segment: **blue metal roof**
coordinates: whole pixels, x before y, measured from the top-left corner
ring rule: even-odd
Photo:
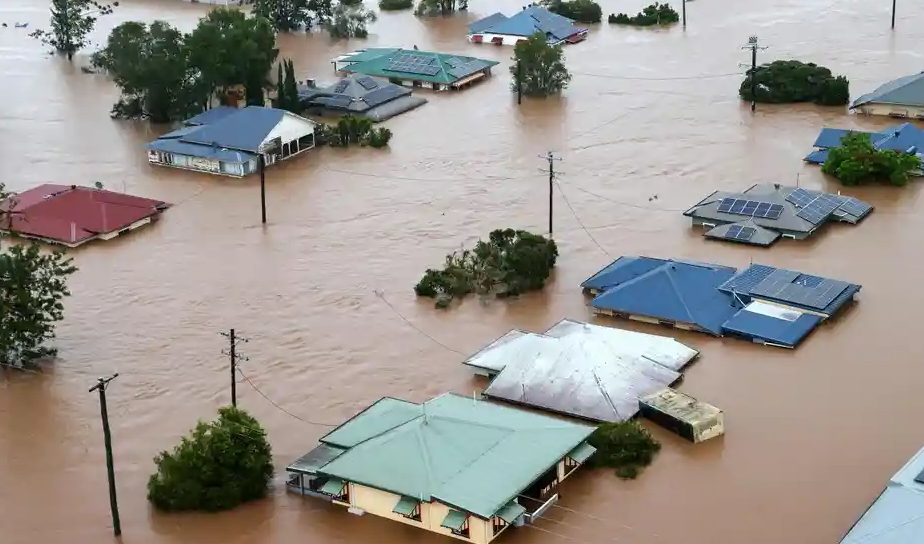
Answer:
[[[486,33],[503,35],[528,37],[537,32],[541,32],[547,35],[548,41],[556,43],[586,29],[573,26],[573,20],[551,12],[546,8],[539,6],[531,6],[510,17],[497,13],[469,25],[469,33]]]
[[[253,153],[257,153],[260,146],[269,134],[278,124],[286,113],[284,110],[254,106],[250,106],[228,115],[191,133],[183,138],[187,143],[196,143],[239,150]]]
[[[875,133],[843,129],[827,128],[823,128],[813,144],[813,147],[824,149],[840,147],[842,142],[842,138],[850,134],[864,134],[869,135],[872,141],[876,141],[877,137],[881,137],[880,133]]]
[[[734,314],[740,306],[731,296],[716,289],[737,272],[734,268],[710,264],[675,261],[667,261],[634,278],[609,288],[591,301],[590,305],[595,308],[694,325],[717,336],[722,334],[722,324]]]
[[[924,484],[917,480],[924,469],[924,448],[913,457],[892,478],[883,492],[848,532],[840,544],[905,544],[921,542],[924,534]]]
[[[823,164],[827,158],[828,150],[840,146],[843,137],[851,133],[868,135],[875,148],[882,150],[884,149],[921,154],[924,150],[924,131],[910,123],[906,123],[899,125],[891,126],[874,133],[839,129],[823,128],[813,145],[817,150],[810,153],[804,160],[813,164]]]
[[[753,294],[752,292],[773,274],[777,272],[789,272],[793,277],[792,283],[811,289],[825,282],[837,281],[759,264],[753,264],[718,287],[720,291],[727,293],[733,293],[748,300],[752,298],[764,300],[774,300],[789,306],[815,312],[819,312],[829,316],[836,314],[840,309],[853,299],[854,295],[862,289],[860,285],[846,283],[846,287],[829,303],[821,310],[788,300]]]
[[[599,291],[603,291],[619,285],[646,273],[668,262],[667,260],[647,257],[629,256],[622,256],[617,259],[581,284],[581,288]]]
[[[218,106],[205,111],[191,118],[184,121],[184,125],[190,126],[195,125],[206,125],[214,123],[241,110],[237,108],[228,106]]]
[[[821,165],[826,161],[829,153],[829,149],[823,149],[810,152],[803,160],[811,164]]]
[[[152,141],[148,144],[147,149],[206,159],[211,159],[225,162],[236,163],[245,163],[252,159],[256,159],[257,155],[235,150],[207,145],[198,144],[185,142],[179,139],[160,139]]]
[[[468,29],[471,34],[482,32],[508,19],[507,16],[499,12],[493,14],[469,24]]]
[[[747,306],[739,311],[722,325],[722,329],[726,334],[738,336],[760,343],[777,345],[792,348],[796,346],[815,328],[824,320],[821,316],[805,313],[799,313],[788,319],[755,311],[753,306]]]
[[[882,85],[871,92],[860,96],[850,105],[851,109],[870,103],[876,103],[918,107],[924,106],[924,72],[892,80]]]

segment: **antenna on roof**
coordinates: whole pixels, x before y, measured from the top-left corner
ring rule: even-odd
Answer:
[[[76,242],[76,224],[75,222],[71,222],[71,241],[72,243]]]
[[[424,422],[426,425],[428,422],[428,417],[427,413],[426,408],[427,403],[425,401],[422,405],[423,414]]]
[[[103,188],[103,184],[100,182],[98,181],[94,183],[94,185],[97,190],[102,190]]]
[[[473,394],[472,398],[473,400],[473,405],[475,405],[477,404],[477,400],[476,396],[477,394],[477,390],[473,390]]]
[[[799,188],[800,178],[801,173],[797,173],[796,182],[796,187]]]

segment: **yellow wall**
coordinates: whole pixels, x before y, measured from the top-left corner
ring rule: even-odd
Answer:
[[[872,103],[857,108],[857,112],[870,115],[884,115],[882,116],[897,115],[915,118],[924,118],[924,108]]]
[[[426,503],[421,504],[421,522],[406,518],[391,511],[399,500],[401,496],[350,482],[350,501],[353,507],[361,509],[368,513],[455,538],[461,540],[478,544],[486,544],[493,538],[491,522],[487,522],[473,516],[469,517],[469,539],[455,535],[450,530],[440,526],[443,520],[449,511],[449,507],[438,502]]]

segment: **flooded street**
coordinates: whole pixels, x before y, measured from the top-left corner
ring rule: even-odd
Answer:
[[[754,115],[737,98],[748,35],[760,37],[759,62],[791,58],[816,62],[849,77],[854,98],[888,80],[921,70],[924,4],[899,1],[897,31],[889,31],[890,5],[859,0],[770,0],[763,2],[690,1],[687,29],[644,30],[596,24],[586,42],[565,48],[573,80],[562,99],[517,102],[508,89],[511,48],[466,43],[466,23],[497,11],[514,12],[521,2],[472,0],[470,15],[444,20],[418,20],[409,13],[381,14],[367,41],[331,42],[325,34],[282,36],[280,58],[293,57],[298,77],[332,78],[331,57],[365,46],[392,46],[468,54],[501,61],[492,78],[460,93],[425,93],[431,103],[384,123],[395,133],[389,149],[321,149],[267,172],[269,225],[260,227],[259,178],[237,180],[149,166],[142,145],[167,129],[108,118],[118,90],[106,78],[80,73],[90,50],[68,64],[26,35],[48,23],[47,0],[4,0],[0,10],[0,73],[0,180],[17,192],[44,183],[93,185],[176,203],[155,227],[72,252],[78,267],[58,336],[60,359],[43,373],[0,376],[0,510],[4,515],[1,544],[97,544],[112,539],[98,398],[87,391],[99,376],[120,372],[108,391],[124,542],[134,544],[431,544],[442,537],[371,516],[353,517],[342,509],[284,493],[284,466],[309,450],[330,427],[386,395],[421,401],[447,390],[467,394],[482,386],[459,361],[514,327],[540,332],[563,318],[591,320],[578,284],[614,258],[626,254],[687,258],[737,266],[758,262],[863,284],[859,304],[793,352],[676,331],[677,339],[703,352],[679,389],[726,410],[727,437],[695,446],[650,425],[665,448],[643,477],[627,483],[608,473],[585,471],[563,485],[563,499],[546,520],[503,536],[508,544],[668,544],[834,544],[922,442],[917,416],[924,408],[916,308],[924,307],[921,186],[845,190],[877,207],[859,226],[835,225],[806,242],[782,241],[770,250],[705,241],[680,213],[714,190],[741,190],[762,181],[838,190],[803,160],[822,126],[880,128],[895,122],[846,115],[841,108],[760,106]],[[233,327],[245,337],[243,372],[280,410],[244,381],[238,387],[239,403],[264,423],[274,449],[277,488],[274,498],[218,515],[162,515],[151,512],[144,495],[153,457],[229,400],[229,374],[220,331]],[[561,254],[553,283],[543,292],[505,303],[469,301],[445,313],[415,299],[412,288],[426,267],[440,265],[445,254],[503,227],[546,231],[548,185],[544,155],[550,149],[563,158],[555,198],[555,235]],[[176,1],[124,0],[114,15],[99,20],[93,41],[102,42],[119,21],[161,19],[189,31],[208,7]],[[604,12],[637,12],[648,2],[603,0]],[[671,330],[608,320],[592,321],[664,335]]]

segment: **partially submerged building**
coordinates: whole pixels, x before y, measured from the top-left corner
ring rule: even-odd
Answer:
[[[841,129],[823,128],[813,144],[814,150],[805,157],[804,161],[811,164],[822,165],[827,159],[829,150],[841,146],[843,137],[849,134],[864,134],[868,136],[876,149],[883,150],[891,150],[916,155],[924,161],[924,131],[910,123],[905,123],[900,125],[890,126],[878,132],[869,132]],[[915,173],[920,176],[923,172],[919,171]]]
[[[893,117],[924,119],[924,72],[922,72],[893,80],[882,85],[871,92],[860,96],[851,103],[850,109],[866,115],[881,115]]]
[[[391,83],[387,79],[358,75],[350,75],[328,85],[316,85],[312,80],[298,87],[298,93],[301,104],[307,114],[323,116],[335,116],[350,115],[367,118],[375,122],[380,122],[423,105],[428,101],[423,97],[412,96],[412,89]]]
[[[910,544],[924,541],[924,448],[916,454],[891,478],[886,487],[841,541],[841,544]]]
[[[321,438],[319,446],[287,467],[289,491],[325,499],[358,515],[368,513],[461,540],[487,544],[507,528],[527,523],[547,510],[558,499],[557,486],[596,451],[586,441],[595,428],[452,394],[445,394],[420,404],[388,397],[383,398]]]
[[[640,412],[642,416],[674,432],[692,442],[697,443],[723,435],[725,431],[723,411],[717,408],[671,388],[666,388],[639,399]]]
[[[280,109],[252,106],[241,108],[218,106],[185,121],[183,127],[161,136],[147,145],[148,159],[151,164],[234,177],[243,177],[260,171],[259,156],[263,156],[266,165],[293,158],[315,147],[314,129],[316,124],[310,120]]]
[[[691,217],[693,226],[702,226],[706,238],[766,247],[783,238],[802,240],[808,238],[824,225],[833,222],[857,224],[873,210],[873,206],[856,198],[777,184],[757,184],[742,192],[716,191],[684,212],[684,216]]]
[[[491,74],[492,68],[500,62],[458,55],[396,48],[368,48],[335,58],[331,61],[336,71],[346,74],[357,74],[385,78],[392,83],[403,86],[428,88],[439,91],[446,90],[457,90],[470,85]]]
[[[541,334],[513,330],[462,362],[480,374],[493,378],[484,393],[485,397],[598,422],[625,421],[636,416],[639,410],[639,398],[655,393],[680,380],[681,370],[699,355],[697,351],[672,338],[563,320]]]
[[[564,43],[577,43],[586,39],[588,29],[574,26],[575,20],[556,14],[541,6],[532,5],[524,8],[519,12],[509,17],[498,12],[470,24],[468,28],[468,40],[474,43],[490,43],[496,45],[514,45],[520,41],[524,41],[537,32],[542,33],[550,45],[558,45]]]
[[[706,333],[715,336],[732,336],[767,345],[793,348],[823,321],[838,313],[854,300],[862,286],[845,282],[757,264],[740,271],[732,267],[696,262],[624,255],[584,282],[582,286],[585,293],[594,297],[589,304],[595,313]]]
[[[0,203],[0,210],[7,213],[0,214],[0,232],[73,248],[94,240],[109,240],[156,221],[162,212],[172,206],[165,202],[94,188],[69,185],[44,184],[27,191],[13,195]]]

